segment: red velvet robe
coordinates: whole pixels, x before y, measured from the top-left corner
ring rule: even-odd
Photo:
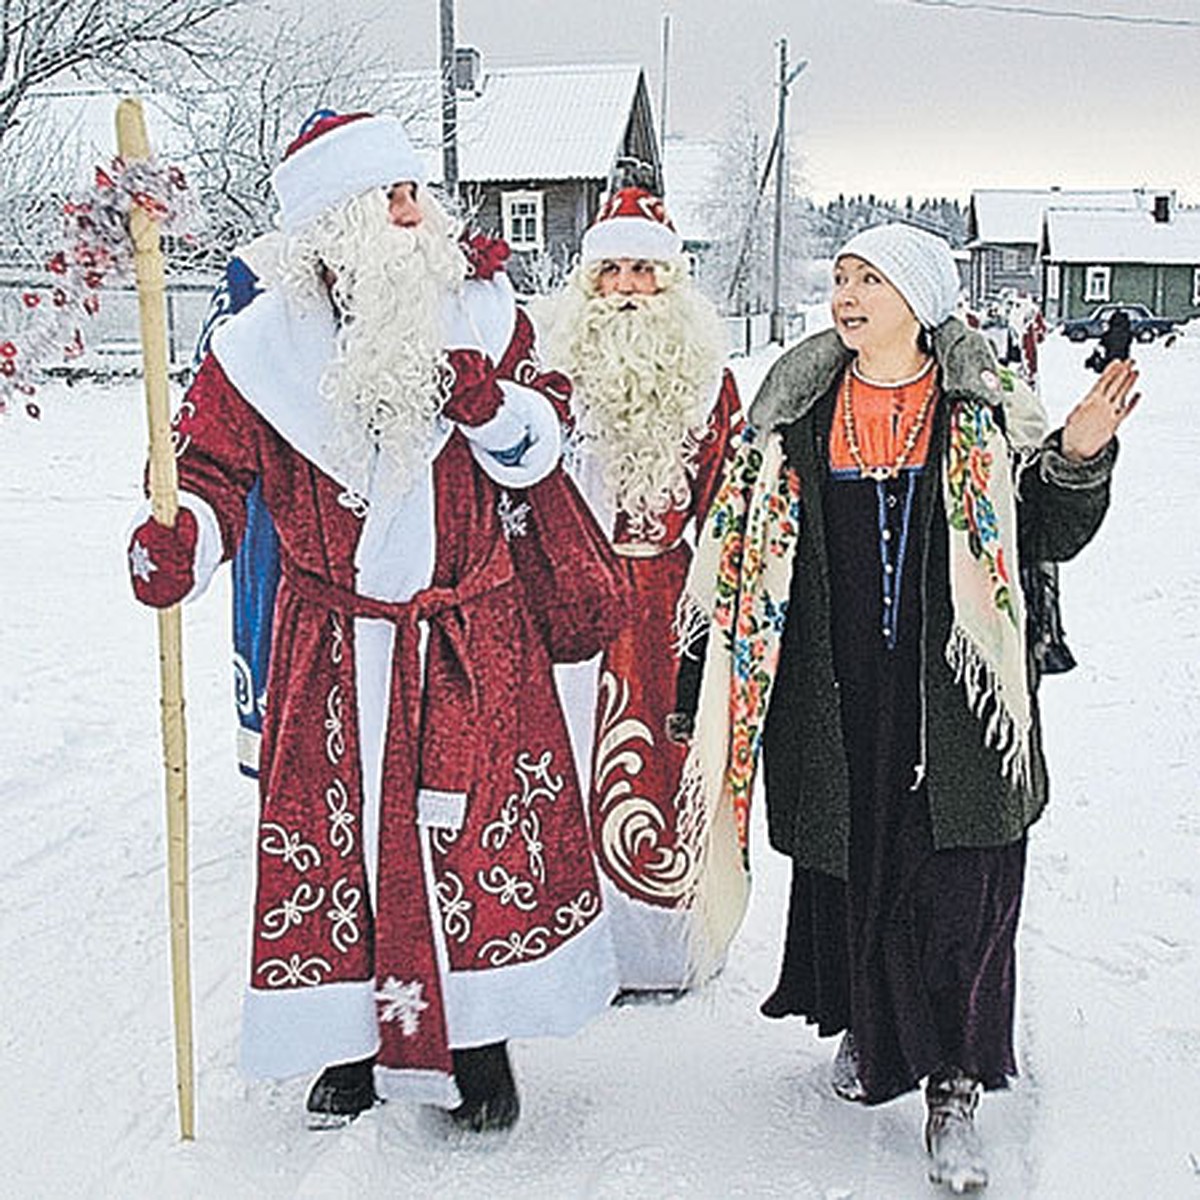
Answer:
[[[694,462],[689,505],[666,513],[660,531],[634,534],[624,513],[616,513],[611,542],[625,569],[633,597],[619,629],[603,653],[596,688],[582,687],[577,679],[566,682],[577,748],[590,740],[590,781],[589,818],[604,885],[605,904],[611,917],[622,988],[633,990],[676,989],[688,985],[687,922],[683,905],[695,865],[677,838],[676,796],[687,748],[665,737],[665,719],[675,706],[676,662],[673,631],[676,607],[693,555],[686,533],[702,526],[741,423],[737,390],[731,373],[725,372]],[[596,484],[584,483],[585,492],[598,513],[612,509],[611,499],[595,495]],[[590,479],[585,461],[580,476]]]
[[[257,478],[279,534],[283,567],[276,607],[261,768],[257,887],[250,984],[244,1012],[243,1065],[253,1074],[280,1077],[378,1053],[380,1090],[453,1104],[448,1048],[545,1033],[569,1034],[608,1003],[616,983],[612,954],[566,729],[553,685],[550,655],[514,566],[513,542],[524,535],[526,501],[556,476],[522,493],[517,468],[484,469],[489,456],[455,427],[444,429],[428,477],[400,500],[364,495],[313,463],[324,453],[304,414],[320,416],[315,390],[270,396],[291,364],[262,364],[253,353],[260,332],[265,355],[295,332],[297,317],[269,294],[233,321],[255,322],[216,343],[186,398],[177,424],[182,500],[218,531],[221,557],[232,554],[242,530],[244,497]],[[517,315],[494,352],[503,379],[538,384],[529,370],[531,331]],[[291,349],[308,355],[311,312]],[[257,396],[244,396],[230,379],[247,380]],[[537,395],[506,382],[506,394]],[[582,548],[577,570],[591,570]]]

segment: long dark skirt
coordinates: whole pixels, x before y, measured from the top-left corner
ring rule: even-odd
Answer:
[[[1014,946],[1024,879],[1025,841],[992,848],[933,850],[926,790],[916,779],[921,758],[919,672],[920,653],[919,550],[915,544],[901,561],[893,549],[921,526],[905,479],[882,485],[834,478],[825,489],[835,658],[842,700],[842,728],[851,788],[850,881],[795,867],[780,982],[761,1010],[768,1016],[804,1015],[824,1035],[852,1031],[867,1103],[878,1103],[910,1090],[932,1072],[956,1067],[996,1089],[1015,1073],[1012,1036],[1015,977]],[[881,587],[883,561],[889,561],[902,586],[892,594]],[[788,663],[781,662],[780,686],[787,686]],[[884,636],[889,611],[897,634]],[[880,539],[881,522],[893,535]],[[782,653],[788,655],[789,639],[785,630]]]

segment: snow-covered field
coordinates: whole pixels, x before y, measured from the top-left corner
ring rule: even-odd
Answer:
[[[821,1200],[927,1197],[917,1096],[867,1111],[835,1099],[827,1086],[831,1051],[798,1022],[766,1022],[756,1008],[774,980],[787,885],[785,862],[765,849],[758,820],[753,904],[726,973],[704,992],[672,1006],[613,1009],[576,1039],[515,1046],[525,1114],[511,1135],[451,1140],[429,1113],[392,1103],[338,1134],[308,1134],[300,1124],[305,1081],[249,1085],[234,1069],[238,1012],[246,962],[254,790],[235,770],[225,577],[186,617],[199,1138],[177,1141],[168,977],[155,621],[131,599],[122,561],[126,524],[137,502],[144,440],[140,394],[127,386],[44,392],[40,423],[17,417],[0,423],[0,914],[0,1194],[13,1197],[785,1197]],[[1080,668],[1043,686],[1055,799],[1033,836],[1022,937],[1018,1082],[1010,1093],[985,1098],[979,1125],[991,1152],[992,1198],[1200,1197],[1200,538],[1200,331],[1172,346],[1143,348],[1145,402],[1127,427],[1110,515],[1093,545],[1063,571],[1065,622]],[[1052,414],[1061,416],[1088,384],[1079,347],[1051,338],[1043,377]],[[768,364],[765,354],[735,364],[747,395]]]

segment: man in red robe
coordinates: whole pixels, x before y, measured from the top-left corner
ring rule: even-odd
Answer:
[[[692,557],[691,544],[715,494],[740,419],[736,385],[724,365],[729,340],[714,307],[698,290],[661,199],[637,187],[616,191],[583,239],[581,261],[544,315],[548,360],[571,377],[573,433],[566,457],[573,474],[625,565],[633,596],[624,621],[599,663],[559,671],[582,775],[590,780],[589,815],[625,993],[676,993],[698,980],[692,915],[701,848],[681,827],[680,777],[687,747],[667,738],[665,722],[675,706],[674,610]],[[724,944],[703,949],[704,973],[724,959]],[[740,850],[734,845],[727,856],[740,865]]]
[[[534,370],[533,335],[502,270],[505,247],[477,239],[464,252],[445,212],[421,184],[422,170],[400,123],[388,116],[322,114],[296,139],[273,177],[286,246],[263,296],[220,327],[176,418],[181,514],[171,529],[147,519],[130,540],[130,567],[138,599],[159,607],[197,595],[243,535],[246,496],[257,481],[279,534],[281,563],[262,747],[252,963],[243,1016],[242,1064],[250,1074],[273,1079],[322,1069],[306,1101],[313,1128],[344,1123],[385,1096],[407,1096],[445,1106],[461,1128],[504,1128],[516,1120],[519,1104],[505,1044],[509,1038],[572,1033],[611,1000],[617,978],[568,737],[555,691],[549,643],[518,572],[533,494],[561,475],[556,381]],[[589,608],[594,646],[577,636],[579,652],[594,653],[608,621],[602,602]],[[586,578],[595,565],[581,549],[573,568]]]

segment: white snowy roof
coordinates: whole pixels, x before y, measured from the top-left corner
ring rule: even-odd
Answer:
[[[1133,210],[1153,207],[1153,195],[1171,193],[1160,193],[1143,189],[1071,190],[1053,189],[984,189],[973,192],[971,201],[975,219],[976,242],[994,244],[1039,244],[1041,237],[1043,217],[1049,208],[1120,210]]]
[[[1152,213],[1140,211],[1051,210],[1046,213],[1046,249],[1049,262],[1113,263],[1118,262],[1200,265],[1200,210],[1175,211],[1168,222],[1155,222]]]
[[[27,134],[59,160],[59,165],[69,173],[84,171],[90,181],[90,168],[95,165],[106,165],[116,154],[115,112],[121,96],[106,88],[43,88],[34,90],[28,97],[21,118]],[[161,158],[179,154],[178,137],[172,138],[172,126],[156,109],[153,97],[143,97],[143,110],[152,151]],[[71,186],[79,181],[65,180]]]
[[[606,179],[623,141],[643,71],[637,64],[567,64],[559,65],[488,68],[479,94],[458,93],[458,150],[459,176],[462,181]],[[424,152],[430,176],[440,178],[440,109],[433,86],[427,117],[408,124],[414,140],[429,148]]]
[[[663,149],[664,197],[668,213],[677,230],[686,242],[712,242],[722,232],[715,227],[711,199],[719,166],[720,143],[708,140],[673,138],[666,139]]]

